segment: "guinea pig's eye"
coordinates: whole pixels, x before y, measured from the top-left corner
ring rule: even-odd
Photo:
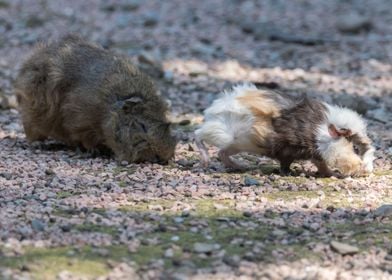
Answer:
[[[359,147],[357,145],[353,145],[354,152],[359,155],[360,151]]]

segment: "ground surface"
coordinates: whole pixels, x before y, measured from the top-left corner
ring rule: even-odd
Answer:
[[[0,90],[3,108],[0,112],[0,279],[210,279],[392,279],[392,209],[385,205],[392,203],[391,145],[392,141],[392,10],[390,0],[355,1],[325,0],[301,1],[170,0],[166,1],[34,1],[0,0]],[[172,120],[182,123],[177,127],[181,140],[174,161],[167,166],[140,164],[120,165],[111,159],[93,158],[53,142],[29,145],[26,141],[11,95],[13,81],[21,63],[37,40],[53,39],[67,32],[75,32],[116,51],[128,54],[155,78],[160,91],[171,102]],[[369,122],[369,133],[377,149],[376,171],[371,177],[339,180],[314,178],[314,169],[307,163],[294,166],[297,176],[281,177],[271,173],[277,166],[275,162],[251,156],[241,157],[251,168],[246,173],[227,173],[214,156],[211,169],[200,168],[192,132],[202,118],[201,111],[224,89],[239,81],[272,82],[282,90],[308,94],[352,107],[365,115]]]

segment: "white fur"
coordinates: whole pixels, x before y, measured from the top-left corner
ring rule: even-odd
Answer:
[[[338,106],[331,105],[324,103],[327,109],[326,116],[327,114],[327,120],[318,127],[317,132],[317,138],[319,151],[323,154],[328,148],[329,143],[336,140],[330,135],[328,128],[329,124],[334,124],[337,129],[347,128],[351,130],[353,134],[357,134],[362,137],[366,137],[366,125],[364,121],[359,114],[347,108],[343,108]]]
[[[352,110],[347,108],[341,107],[335,105],[331,105],[324,103],[327,108],[327,119],[330,124],[334,124],[336,128],[349,128],[353,134],[357,134],[361,137],[366,137],[366,124],[363,118],[359,114]]]
[[[375,149],[372,147],[366,152],[365,153],[363,157],[364,167],[367,172],[372,172],[373,170],[373,162],[375,158],[374,153]]]
[[[212,105],[204,111],[204,123],[195,132],[197,138],[221,149],[225,149],[230,147],[239,149],[243,151],[251,151],[257,148],[251,143],[249,135],[254,121],[254,117],[250,110],[241,104],[236,98],[245,94],[249,90],[254,90],[258,88],[251,84],[242,84],[240,85],[234,86],[232,90],[223,92],[222,97],[214,101]]]
[[[334,139],[330,134],[328,128],[329,124],[333,124],[338,129],[346,128],[351,130],[352,134],[356,134],[361,137],[366,138],[367,136],[366,128],[366,124],[363,118],[357,113],[351,110],[350,109],[324,103],[327,109],[326,116],[327,114],[327,121],[323,123],[318,127],[317,132],[317,138],[318,148],[320,152],[323,157],[327,156],[331,143],[338,141],[340,139]],[[364,155],[362,161],[363,159],[364,169],[368,172],[373,171],[374,149],[372,146]]]

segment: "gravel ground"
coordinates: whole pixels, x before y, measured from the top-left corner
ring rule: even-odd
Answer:
[[[185,1],[178,0],[62,1],[0,0],[0,180],[0,279],[392,279],[392,12],[390,0],[346,1],[332,0],[264,1],[213,0]],[[68,32],[74,32],[115,51],[128,54],[144,70],[154,77],[162,95],[168,99],[181,141],[178,146],[175,159],[169,165],[117,163],[111,159],[91,156],[53,141],[27,144],[12,95],[12,85],[18,69],[36,41],[53,39]],[[365,116],[369,124],[369,134],[377,148],[374,174],[365,178],[328,179],[314,178],[314,168],[307,162],[295,164],[296,176],[283,177],[273,174],[278,164],[268,159],[243,154],[239,159],[249,164],[249,171],[242,173],[227,173],[215,157],[208,170],[200,168],[192,132],[202,118],[201,112],[208,106],[221,90],[241,81],[261,82],[284,91],[304,93],[353,108]]]

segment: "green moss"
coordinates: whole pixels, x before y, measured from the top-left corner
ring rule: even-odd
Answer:
[[[364,198],[364,193],[360,190],[352,190],[348,191],[344,189],[338,190],[332,187],[328,186],[335,179],[322,179],[324,182],[323,187],[319,189],[306,191],[306,190],[293,191],[287,190],[265,193],[264,195],[268,200],[272,201],[281,200],[289,202],[294,201],[298,199],[309,199],[307,200],[315,199],[319,199],[319,203],[324,207],[333,206],[336,208],[342,207],[347,208],[359,208],[363,207],[366,203],[363,198]],[[391,203],[392,199],[389,191],[385,189],[384,194],[381,198],[382,203]],[[295,177],[292,182],[297,181],[297,185],[299,184]],[[279,185],[279,182],[276,184]]]
[[[65,269],[75,275],[93,278],[106,274],[108,272],[108,268],[105,262],[105,258],[99,256],[92,252],[91,248],[87,247],[71,255],[70,252],[73,251],[71,247],[62,247],[58,248],[51,248],[47,249],[37,248],[27,248],[22,256],[2,258],[0,258],[0,266],[19,269],[26,266],[28,268],[33,279],[55,279],[57,274]]]
[[[66,218],[70,218],[77,213],[73,212],[75,211],[66,210],[59,208],[55,208],[51,214],[54,216],[57,216]]]
[[[240,211],[233,210],[234,201],[224,200],[216,202],[211,199],[187,201],[195,207],[193,215],[183,217],[183,221],[179,224],[174,221],[173,217],[177,212],[170,210],[175,201],[159,200],[153,203],[159,203],[166,211],[158,222],[167,225],[167,230],[146,232],[138,238],[145,240],[158,240],[157,244],[142,242],[136,253],[130,253],[126,246],[110,246],[101,248],[97,250],[87,246],[76,250],[70,247],[61,248],[39,249],[26,248],[23,256],[0,259],[0,266],[14,268],[20,268],[27,265],[32,275],[37,279],[53,279],[61,271],[66,270],[76,275],[91,278],[108,273],[107,262],[133,261],[139,266],[144,265],[155,259],[164,259],[166,269],[173,266],[172,258],[164,258],[165,250],[175,244],[175,250],[173,259],[190,261],[200,268],[207,267],[215,260],[214,254],[207,255],[202,258],[197,254],[193,252],[193,244],[197,242],[219,244],[228,256],[237,255],[243,257],[252,250],[255,242],[259,241],[264,244],[262,254],[255,254],[255,261],[273,262],[272,251],[283,248],[278,237],[273,234],[276,227],[259,221],[255,218],[242,216]],[[344,241],[344,237],[347,232],[353,232],[351,239],[357,240],[362,249],[361,242],[371,238],[376,246],[383,246],[383,242],[392,238],[392,224],[373,223],[365,225],[357,225],[353,223],[335,224],[331,222],[324,226],[329,230],[331,238]],[[284,252],[292,252],[286,255],[285,260],[292,261],[303,258],[319,260],[320,256],[308,248],[307,244],[318,242],[327,242],[315,233],[310,232],[311,236],[307,240],[298,239],[296,243],[285,245]],[[85,224],[75,228],[80,231],[101,232],[115,235],[116,229],[93,224]],[[131,211],[150,212],[147,202],[141,202],[131,209],[123,209],[123,211]],[[302,233],[305,229],[286,226],[283,230],[291,236],[296,236]],[[215,203],[228,207],[228,209],[217,209]],[[220,220],[216,218],[226,216],[230,223]],[[254,243],[232,242],[240,238],[245,242],[251,241]],[[198,232],[190,231],[190,227],[195,227],[195,221]],[[173,241],[173,236],[178,236],[178,241]],[[206,223],[208,227],[198,226]],[[153,224],[157,222],[148,221]]]
[[[57,199],[63,199],[69,197],[71,197],[73,194],[71,192],[65,191],[61,191],[57,193],[56,196]]]
[[[335,179],[328,177],[324,178],[318,178],[316,179],[318,183],[320,183],[324,186],[328,186],[330,184],[335,183],[339,181],[339,179]]]
[[[34,15],[33,15],[28,18],[27,18],[25,23],[26,27],[33,28],[40,27],[40,26],[44,25],[45,21],[41,18]]]
[[[9,7],[9,3],[6,1],[0,0],[0,9],[8,8]]]
[[[275,164],[261,164],[263,165],[258,165],[259,168],[262,173],[262,174],[267,175],[273,174],[276,170],[279,170],[279,165]]]
[[[272,201],[279,200],[288,201],[292,201],[298,199],[308,198],[309,199],[313,199],[318,197],[317,191],[278,191],[276,192],[270,193],[266,193],[265,196],[268,200]]]
[[[235,202],[232,200],[226,199],[228,200],[199,199],[201,200],[196,200],[193,204],[195,208],[194,213],[196,216],[210,218],[223,217],[221,216],[228,217],[237,217],[242,216],[242,212],[235,209]]]
[[[116,176],[123,172],[126,172],[128,174],[132,174],[136,172],[138,168],[136,165],[135,166],[127,167],[122,166],[118,166],[114,167],[111,171],[112,172],[114,176]]]
[[[223,216],[228,217],[237,217],[242,216],[242,212],[235,209],[235,201],[229,199],[225,200],[203,199],[198,200],[192,199],[186,200],[180,201],[188,204],[193,207],[190,212],[194,218],[195,217],[214,218]],[[172,210],[178,207],[174,207],[178,200],[172,200],[158,199],[154,200],[137,202],[135,204],[121,207],[120,210],[126,212],[162,212],[166,215],[180,215],[183,210]]]
[[[130,40],[128,41],[124,40],[126,41],[121,41],[117,42],[113,45],[113,49],[114,48],[121,50],[136,50],[140,48],[140,46],[139,45],[134,42],[136,41]]]
[[[376,170],[372,173],[376,176],[385,176],[392,175],[392,170]]]
[[[134,204],[120,207],[119,210],[125,212],[159,212],[161,211],[157,209],[167,210],[174,206],[175,200],[155,199],[157,200],[134,202]],[[162,207],[157,207],[160,206]]]
[[[94,208],[90,210],[91,212],[101,215],[105,217],[106,215],[106,209],[102,208]]]
[[[362,243],[365,248],[369,247],[369,240],[372,244],[372,245],[384,248],[386,241],[392,240],[392,223],[384,223],[374,222],[366,224],[357,224],[348,222],[343,224],[336,224],[332,223],[325,225],[331,233],[334,238],[339,239],[343,238],[348,235],[350,236],[350,240],[355,240],[356,244],[361,245]]]
[[[76,275],[91,278],[104,275],[108,272],[107,262],[134,261],[137,266],[142,266],[156,259],[164,259],[166,269],[174,265],[172,259],[164,257],[164,253],[169,247],[174,249],[174,259],[179,261],[186,260],[194,263],[196,267],[209,267],[216,257],[213,253],[202,257],[193,251],[193,245],[197,242],[219,244],[228,256],[237,255],[243,257],[252,250],[258,241],[263,243],[262,253],[254,255],[256,261],[271,262],[275,261],[272,251],[282,248],[281,239],[286,238],[286,235],[278,237],[274,232],[277,228],[286,232],[288,237],[299,236],[306,229],[287,226],[283,227],[272,226],[258,219],[257,215],[246,218],[241,211],[236,209],[236,200],[196,199],[189,198],[180,202],[191,205],[189,215],[182,215],[183,211],[176,200],[159,199],[136,202],[130,201],[131,205],[118,209],[132,215],[142,218],[151,213],[159,214],[160,219],[144,220],[148,229],[135,237],[142,241],[140,246],[135,253],[130,253],[125,245],[102,247],[98,250],[87,246],[75,250],[71,247],[43,249],[25,248],[25,252],[22,256],[5,258],[0,258],[0,266],[14,268],[21,268],[27,265],[31,275],[37,279],[53,279],[59,272],[66,270]],[[306,246],[312,243],[327,242],[325,237],[347,242],[347,232],[353,232],[348,238],[357,241],[356,245],[365,251],[367,239],[371,238],[375,245],[379,247],[384,246],[385,240],[392,240],[392,225],[385,223],[374,223],[357,225],[349,222],[342,225],[331,222],[324,225],[328,230],[328,234],[320,236],[308,229],[309,237],[305,239],[300,238],[294,239],[292,243],[285,245],[284,251],[289,253],[284,258],[289,261],[304,258],[318,261],[321,257]],[[320,197],[318,191],[280,191],[264,194],[271,201],[278,199],[289,201],[301,198],[313,199],[319,197],[322,203],[336,207],[343,205],[353,205],[346,199],[346,190],[338,191],[329,186],[322,189],[324,196]],[[72,230],[84,232],[97,232],[109,234],[115,239],[118,232],[118,227],[111,227],[89,223],[75,226]],[[263,214],[267,218],[274,218],[281,215],[277,212],[267,211]],[[106,209],[91,209],[90,211],[105,216]],[[66,211],[57,210],[56,214],[65,216],[75,215]],[[356,199],[360,199],[361,191],[349,194]],[[182,216],[182,220],[178,222],[173,217]],[[173,236],[177,236],[178,240],[173,242]],[[242,238],[243,242],[232,242]],[[304,178],[290,178],[297,181]],[[151,243],[150,239],[158,241]],[[158,226],[164,225],[163,229]]]
[[[112,227],[100,225],[89,223],[84,223],[86,224],[76,225],[74,228],[79,231],[84,232],[96,232],[105,233],[111,235],[113,235],[117,233],[117,229],[114,227]]]

